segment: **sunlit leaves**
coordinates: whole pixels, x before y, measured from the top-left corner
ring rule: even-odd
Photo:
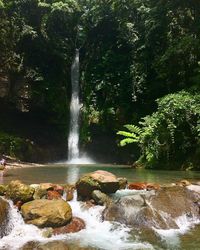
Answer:
[[[169,166],[171,161],[180,164],[182,164],[189,160],[193,161],[192,157],[195,158],[195,153],[200,146],[200,94],[192,94],[185,91],[174,94],[170,94],[158,100],[158,110],[151,115],[144,117],[140,123],[141,127],[139,128],[134,125],[124,125],[131,132],[119,131],[118,134],[127,137],[121,141],[120,145],[124,146],[128,143],[136,142],[141,150],[141,157],[146,165],[150,167],[156,167],[159,163],[161,161]]]

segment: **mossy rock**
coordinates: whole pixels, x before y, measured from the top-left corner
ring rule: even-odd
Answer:
[[[6,193],[6,197],[9,198],[15,202],[20,201],[25,202],[33,200],[33,195],[35,191],[36,190],[28,185],[22,183],[21,181],[17,180],[15,181],[11,181],[9,185],[7,187]]]
[[[116,177],[116,176],[111,173],[106,171],[99,170],[91,173],[89,173],[80,178],[76,185],[78,196],[80,198],[86,200],[91,198],[92,196],[92,192],[95,190],[99,190],[102,192],[107,194],[116,192],[119,188],[120,187],[119,182],[119,181]]]
[[[6,193],[7,187],[6,185],[0,185],[0,196],[2,196]]]

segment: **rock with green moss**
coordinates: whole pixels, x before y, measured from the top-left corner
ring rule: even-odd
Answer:
[[[120,188],[119,186],[119,189],[125,189],[128,183],[127,179],[123,177],[119,177],[121,178],[118,178]]]
[[[92,192],[95,190],[99,190],[104,193],[108,194],[111,193],[115,193],[119,188],[119,181],[116,176],[111,173],[106,171],[99,170],[91,173],[89,173],[80,178],[76,185],[78,196],[79,199],[83,199],[86,200],[91,198],[92,196]]]
[[[92,193],[92,197],[96,204],[101,205],[107,205],[105,206],[111,205],[109,204],[113,202],[113,201],[109,196],[104,193],[102,193],[102,192],[98,190],[94,190]]]
[[[7,186],[5,185],[0,185],[0,196],[4,196],[6,192],[7,188]]]
[[[22,183],[21,181],[17,180],[15,181],[11,181],[7,187],[6,193],[6,197],[9,198],[15,202],[20,201],[25,202],[33,200],[33,197],[35,189],[31,187],[28,185]]]
[[[36,190],[35,191],[33,197],[36,201],[38,199],[42,199],[46,198],[47,194],[47,190],[45,189],[43,189],[39,187],[34,189]]]

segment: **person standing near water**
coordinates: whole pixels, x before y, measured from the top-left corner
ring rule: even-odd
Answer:
[[[0,162],[0,170],[4,170],[6,166],[6,161],[3,157]]]

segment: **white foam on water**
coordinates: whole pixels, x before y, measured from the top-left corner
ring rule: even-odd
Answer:
[[[73,215],[82,218],[86,223],[86,229],[83,230],[77,233],[66,234],[50,237],[52,238],[43,238],[42,233],[45,229],[41,230],[36,227],[37,226],[25,224],[25,223],[21,215],[18,211],[13,205],[12,201],[9,201],[10,206],[9,215],[9,226],[10,231],[9,235],[3,237],[0,241],[0,249],[10,249],[15,250],[19,249],[28,242],[34,241],[42,243],[45,243],[56,240],[67,240],[78,241],[81,245],[86,246],[91,246],[95,247],[99,249],[112,250],[126,250],[130,249],[134,250],[145,249],[152,250],[153,248],[150,244],[141,242],[131,239],[129,234],[130,230],[129,228],[125,226],[118,223],[113,223],[106,221],[102,221],[101,216],[102,210],[105,208],[101,206],[96,206],[92,208],[88,209],[83,209],[80,202],[73,200],[70,204],[72,208]]]
[[[79,165],[84,164],[95,164],[95,162],[90,158],[86,156],[81,156],[83,157],[72,158],[72,159],[67,161],[66,163],[69,164],[75,164]]]
[[[80,231],[80,232],[73,234],[69,234],[70,239],[79,240],[83,246],[91,246],[107,250],[117,250],[140,249],[154,249],[151,245],[147,243],[143,243],[135,240],[134,241],[130,239],[130,228],[126,227],[126,226],[119,223],[112,223],[108,221],[102,221],[101,215],[104,208],[103,206],[97,206],[85,209],[81,206],[81,202],[73,201],[69,203],[72,207],[73,215],[81,218],[85,221],[86,225],[86,229]]]
[[[180,242],[179,236],[184,234],[190,230],[191,228],[200,223],[200,221],[199,219],[194,217],[190,217],[185,214],[175,219],[175,221],[178,227],[178,229],[169,229],[165,230],[161,229],[154,229],[158,235],[160,235],[162,240],[166,242],[168,246],[175,249],[175,248],[179,246]]]
[[[145,194],[145,195],[149,194],[153,194],[156,192],[153,190],[149,191],[143,190],[137,190],[125,189],[122,189],[118,190],[113,194],[112,195],[113,198],[116,199],[126,196],[138,194],[138,195],[142,195]]]

